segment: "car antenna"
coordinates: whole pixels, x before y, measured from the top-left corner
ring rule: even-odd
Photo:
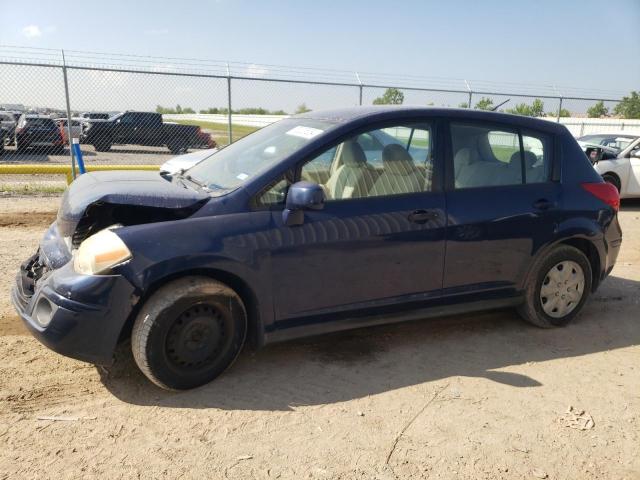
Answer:
[[[491,111],[494,112],[499,108],[505,104],[510,101],[510,98],[492,108]]]

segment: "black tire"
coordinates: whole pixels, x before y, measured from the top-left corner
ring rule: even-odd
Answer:
[[[518,308],[518,312],[525,320],[534,325],[543,328],[549,328],[565,326],[580,312],[591,292],[592,282],[592,270],[590,262],[581,251],[571,246],[564,245],[558,247],[538,261],[534,266],[525,289],[525,302]],[[543,308],[543,297],[541,291],[544,283],[549,281],[548,275],[554,267],[561,263],[566,261],[573,262],[581,267],[584,278],[583,289],[580,299],[571,306],[571,310],[565,315],[560,318],[548,315]]]
[[[611,184],[615,186],[618,191],[619,194],[621,190],[621,184],[620,180],[618,176],[612,173],[607,173],[602,176],[602,177],[604,181]]]
[[[28,148],[21,143],[16,140],[15,145],[16,143],[16,151],[22,153],[26,152],[26,148]]]
[[[1,141],[0,144],[0,155],[2,155],[4,153],[5,149],[5,145],[4,141]]]
[[[197,387],[212,381],[231,365],[242,349],[247,334],[247,315],[242,300],[231,288],[207,277],[192,276],[173,281],[158,289],[145,303],[137,316],[133,327],[131,341],[134,360],[142,372],[154,383],[162,388],[170,390],[184,390]]]
[[[111,148],[111,143],[107,141],[99,141],[101,142],[97,142],[93,143],[94,149],[99,152],[108,152]]]

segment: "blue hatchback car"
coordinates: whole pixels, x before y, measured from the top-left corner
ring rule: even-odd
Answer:
[[[502,307],[516,307],[524,319],[540,327],[564,326],[575,316],[615,264],[622,237],[617,217],[619,198],[616,189],[603,181],[565,127],[548,121],[481,111],[398,107],[364,107],[306,113],[274,123],[223,149],[186,171],[172,176],[149,172],[108,172],[84,174],[65,193],[56,222],[47,231],[36,254],[22,265],[12,296],[15,307],[35,337],[59,353],[97,364],[111,363],[117,343],[130,337],[135,362],[149,379],[164,389],[189,389],[213,380],[233,362],[248,339],[257,345],[296,337],[398,321]]]

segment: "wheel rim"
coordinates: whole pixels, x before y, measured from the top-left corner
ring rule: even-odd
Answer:
[[[555,265],[547,272],[541,286],[540,295],[541,304],[544,312],[551,317],[556,318],[561,318],[567,315],[576,308],[583,296],[585,280],[583,269],[576,262],[570,261],[562,261]]]
[[[199,304],[190,307],[179,316],[171,327],[167,336],[166,349],[167,356],[171,363],[181,369],[191,369],[206,367],[215,361],[225,342],[226,332],[224,326],[224,318],[219,310],[213,306],[206,304]]]

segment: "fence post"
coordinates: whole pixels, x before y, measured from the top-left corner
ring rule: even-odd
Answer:
[[[584,122],[581,122],[580,136],[583,136],[584,132],[585,124]]]
[[[468,102],[468,108],[471,109],[472,107],[472,93],[473,93],[471,88],[470,85],[467,80],[464,80],[465,83],[468,90],[469,95]]]
[[[563,98],[561,97],[559,97],[559,104],[557,116],[557,123],[560,123],[560,119],[562,110],[562,106]]]
[[[233,141],[232,130],[232,108],[231,85],[231,77],[229,65],[227,61],[227,76],[228,98],[228,141],[230,145]]]
[[[72,175],[75,180],[76,177],[76,167],[73,147],[72,144],[73,139],[72,134],[72,123],[70,101],[67,74],[66,63],[65,59],[64,50],[61,50],[63,63],[63,77],[64,83],[65,95],[67,118],[67,132],[69,144],[69,148],[71,164]]]
[[[359,84],[359,105],[362,106],[363,92],[363,85],[359,76],[358,72],[355,72],[356,77]]]

